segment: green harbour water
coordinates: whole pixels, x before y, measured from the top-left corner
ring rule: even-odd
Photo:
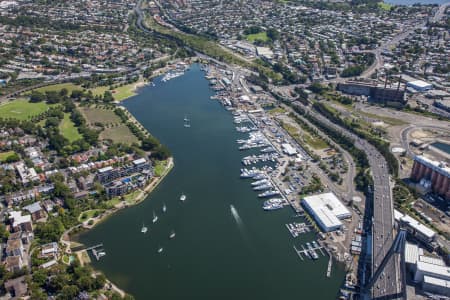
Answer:
[[[139,205],[120,211],[91,230],[81,235],[78,239],[87,246],[103,243],[106,255],[98,261],[93,261],[93,266],[103,272],[113,282],[137,299],[281,299],[312,299],[321,300],[336,299],[344,277],[343,266],[334,263],[331,278],[326,277],[328,258],[322,256],[318,261],[300,260],[292,247],[314,240],[314,233],[307,233],[294,240],[285,227],[285,223],[302,220],[293,217],[294,213],[290,207],[270,212],[263,211],[262,202],[251,188],[250,181],[240,179],[241,158],[249,153],[239,151],[235,140],[248,136],[235,130],[232,115],[216,101],[208,98],[214,94],[198,65],[193,65],[185,75],[163,83],[155,79],[156,86],[143,87],[138,95],[124,102],[124,106],[154,135],[169,147],[174,157],[175,167],[145,201]],[[183,128],[185,114],[191,121],[191,128]],[[140,233],[143,222],[150,230],[145,234]],[[183,192],[188,196],[186,201],[182,202],[178,199]],[[158,216],[158,221],[152,224],[153,210]],[[175,229],[176,237],[169,240],[170,231]],[[164,202],[168,208],[166,213],[161,212]],[[159,247],[164,247],[163,253],[156,253]]]

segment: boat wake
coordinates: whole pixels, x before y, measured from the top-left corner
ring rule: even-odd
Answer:
[[[236,209],[233,205],[230,205],[230,209],[233,216],[235,220],[239,227],[243,228],[243,223]]]
[[[254,251],[256,250],[252,245],[249,240],[248,235],[243,222],[238,213],[236,209],[233,205],[230,205],[230,207],[231,213],[236,222],[238,226],[238,228],[244,241],[248,247],[250,249]]]

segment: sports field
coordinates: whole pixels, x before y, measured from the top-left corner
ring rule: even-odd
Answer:
[[[35,103],[31,103],[26,99],[18,99],[1,105],[0,106],[0,118],[12,118],[20,120],[26,120],[31,118],[31,117],[39,115],[47,111],[50,106],[44,102]]]
[[[70,114],[66,113],[65,112],[64,117],[59,126],[60,133],[67,139],[72,143],[74,141],[81,139],[82,137],[78,130],[70,118]]]

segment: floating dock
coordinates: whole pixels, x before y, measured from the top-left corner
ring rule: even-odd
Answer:
[[[103,248],[103,244],[101,243],[96,245],[95,245],[85,249],[87,251],[91,250],[91,251],[93,255],[96,259],[98,261],[101,257],[106,255],[106,254]]]
[[[303,260],[304,260],[302,255],[303,255],[312,259],[310,252],[314,252],[319,251],[324,257],[325,255],[325,254],[322,249],[324,248],[323,246],[313,247],[307,249],[302,245],[301,244],[302,250],[298,250],[294,245],[293,247],[299,257]]]
[[[305,223],[289,223],[284,225],[286,226],[286,227],[294,238],[298,237],[300,234],[305,233],[310,231],[310,226],[312,225],[308,225]]]

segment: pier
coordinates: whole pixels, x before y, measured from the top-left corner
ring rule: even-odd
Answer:
[[[286,228],[288,229],[292,236],[294,238],[298,237],[300,234],[305,233],[310,231],[310,225],[308,225],[305,223],[287,223],[289,224],[285,224]]]
[[[306,248],[302,245],[301,244],[302,250],[298,250],[294,245],[293,247],[297,254],[300,258],[302,260],[304,260],[302,255],[303,255],[312,259],[314,259],[313,258],[310,253],[313,252],[319,251],[324,257],[325,255],[325,254],[322,249],[325,247],[318,245],[320,246],[315,247],[313,246]],[[331,270],[331,267],[330,268]],[[331,271],[330,272],[331,274]]]
[[[89,251],[90,250],[97,261],[103,256],[106,255],[106,254],[103,249],[103,244],[101,243],[96,245],[95,245],[85,249],[87,251]]]

